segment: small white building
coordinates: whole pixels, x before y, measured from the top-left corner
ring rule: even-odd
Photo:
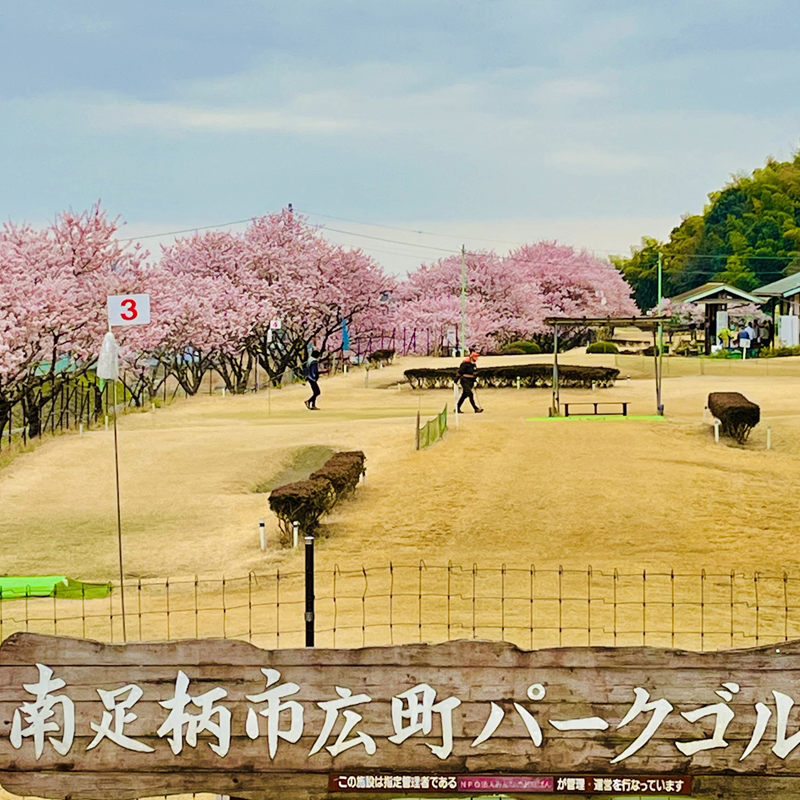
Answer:
[[[673,303],[689,303],[703,306],[705,311],[704,335],[705,354],[710,354],[712,346],[716,341],[717,332],[729,325],[728,312],[730,306],[736,307],[746,304],[762,305],[767,299],[721,282],[709,282],[686,292],[682,293],[671,298]]]
[[[800,273],[796,273],[756,289],[754,293],[768,303],[769,308],[775,324],[775,331],[774,342],[776,346],[794,347],[800,345]]]

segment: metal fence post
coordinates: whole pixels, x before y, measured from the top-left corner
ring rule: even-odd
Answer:
[[[305,647],[313,647],[315,643],[315,599],[314,576],[314,539],[313,535],[306,534],[305,539]]]

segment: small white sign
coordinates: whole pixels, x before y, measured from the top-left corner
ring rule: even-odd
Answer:
[[[270,322],[270,329],[273,330],[280,330],[282,326],[282,324],[281,319],[272,319]]]
[[[150,298],[148,294],[133,294],[127,295],[109,296],[107,300],[108,319],[111,326],[119,326],[140,325],[150,323]]]

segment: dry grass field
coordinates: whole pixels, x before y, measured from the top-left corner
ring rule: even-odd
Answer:
[[[245,396],[200,396],[160,409],[121,416],[119,430],[128,639],[149,640],[193,636],[243,638],[266,647],[303,646],[303,551],[281,548],[264,489],[305,476],[334,449],[363,449],[368,458],[366,483],[324,521],[316,544],[318,645],[343,646],[472,638],[504,639],[528,647],[574,644],[655,644],[703,650],[743,646],[800,636],[800,557],[794,540],[800,514],[800,412],[798,400],[800,365],[783,358],[777,375],[757,374],[754,364],[719,364],[725,374],[665,378],[665,419],[547,420],[550,390],[478,390],[485,414],[453,417],[443,440],[420,452],[414,451],[415,416],[431,417],[454,399],[447,390],[413,391],[401,380],[408,366],[442,365],[443,360],[406,359],[385,369],[370,371],[368,388],[362,369],[323,380],[319,412],[304,409],[305,387],[299,385]],[[5,575],[65,574],[76,580],[118,581],[112,432],[99,430],[50,438],[0,471],[0,541]],[[0,603],[0,638],[20,629],[121,641],[120,597],[117,589],[107,600],[35,599]],[[709,391],[739,390],[762,407],[762,421],[744,447],[715,439],[702,411]],[[589,398],[630,400],[633,415],[654,414],[654,383],[642,372],[650,365],[632,358],[611,390],[563,390],[562,400]],[[610,364],[614,357],[572,353],[564,362]],[[259,548],[258,522],[267,519],[268,551]],[[771,427],[772,449],[766,450],[766,427]]]
[[[316,556],[321,568],[427,561],[468,565],[648,569],[797,571],[796,521],[800,516],[800,410],[798,377],[691,376],[664,379],[665,420],[531,421],[546,415],[550,390],[479,390],[484,415],[463,414],[441,442],[424,451],[414,451],[414,421],[418,409],[426,419],[453,402],[449,391],[414,391],[399,382],[404,368],[443,360],[405,359],[385,369],[371,372],[367,389],[363,370],[323,380],[319,413],[309,413],[302,404],[307,390],[301,385],[244,396],[200,396],[157,411],[127,414],[120,419],[119,438],[126,576],[138,578],[214,575],[240,576],[281,566],[301,568],[302,553],[279,549],[265,494],[253,490],[299,476],[330,449],[363,449],[368,457],[367,483],[325,522]],[[117,574],[112,433],[100,430],[53,437],[0,472],[0,541],[4,574],[64,574],[84,580],[113,580]],[[717,446],[701,415],[709,390],[738,390],[762,406],[762,422],[744,448],[725,441]],[[655,404],[653,382],[635,374],[610,390],[563,390],[562,399],[587,397],[630,400],[632,414],[652,414]],[[265,554],[258,547],[258,519],[266,518],[271,543]],[[569,355],[567,361],[597,362],[610,357]],[[772,428],[772,450],[766,451],[766,426]]]
[[[210,637],[242,638],[267,648],[303,645],[303,552],[280,548],[264,488],[303,476],[335,449],[364,449],[368,460],[367,481],[324,522],[317,543],[317,645],[342,647],[464,638],[504,639],[525,646],[643,644],[704,650],[746,646],[800,636],[800,560],[795,533],[800,511],[800,376],[800,364],[787,359],[768,376],[751,364],[722,364],[719,376],[691,374],[664,379],[664,420],[547,420],[550,390],[478,390],[485,414],[464,413],[439,442],[419,453],[413,448],[416,414],[428,419],[454,400],[449,391],[413,391],[399,380],[408,366],[442,365],[443,360],[407,359],[366,376],[361,370],[323,380],[319,413],[304,409],[305,386],[241,396],[201,396],[154,411],[125,414],[119,424],[128,640]],[[0,471],[0,538],[4,574],[62,574],[89,581],[115,581],[118,575],[112,432],[99,430],[50,438]],[[122,641],[117,589],[109,598],[88,601],[45,598],[0,602],[0,639],[19,629]],[[707,393],[716,390],[739,390],[762,407],[762,421],[744,447],[715,439],[703,413]],[[647,364],[632,357],[612,390],[563,390],[562,400],[588,398],[630,400],[633,415],[653,415],[656,400]],[[568,354],[564,362],[611,364],[614,357]],[[267,519],[268,551],[259,550],[258,519]],[[766,450],[766,426],[771,427],[772,450]]]

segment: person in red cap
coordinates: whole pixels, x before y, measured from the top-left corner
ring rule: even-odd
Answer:
[[[473,394],[473,390],[477,376],[477,362],[479,355],[478,351],[473,348],[460,364],[456,378],[461,387],[461,395],[457,404],[457,412],[461,414],[461,407],[464,401],[468,399],[472,406],[475,413],[482,413],[483,409],[477,406]]]

